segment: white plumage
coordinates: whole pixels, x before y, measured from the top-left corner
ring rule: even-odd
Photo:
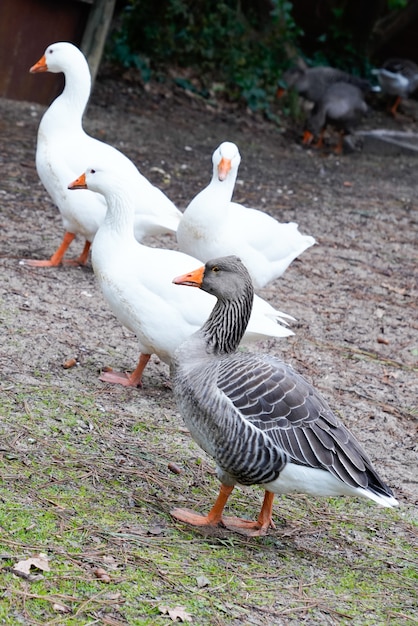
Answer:
[[[189,293],[172,285],[172,277],[192,266],[196,267],[201,264],[199,260],[178,251],[148,247],[135,240],[132,227],[136,194],[130,182],[132,173],[129,168],[118,169],[97,164],[69,186],[74,189],[86,188],[104,194],[108,205],[107,214],[95,237],[92,248],[92,262],[94,271],[107,303],[120,322],[136,335],[140,348],[141,356],[136,369],[130,376],[113,372],[103,373],[102,380],[133,386],[140,386],[143,370],[151,354],[157,354],[164,362],[169,363],[175,350],[181,342],[200,327],[209,314],[215,300],[214,296],[201,292]],[[284,337],[294,334],[291,330],[279,323],[292,318],[276,310],[264,300],[256,298],[245,340],[251,341],[274,337]],[[82,192],[70,191],[74,196]]]
[[[32,72],[63,72],[65,76],[65,86],[63,91],[53,102],[43,116],[39,127],[36,154],[36,167],[41,180],[60,212],[65,230],[63,242],[55,254],[47,261],[24,260],[25,263],[36,266],[58,265],[75,235],[81,235],[86,241],[85,249],[77,262],[86,263],[90,245],[106,214],[106,203],[101,195],[89,190],[74,194],[68,190],[67,185],[92,163],[98,160],[121,167],[131,172],[130,183],[137,191],[135,211],[142,218],[135,220],[135,235],[140,240],[147,235],[156,235],[168,232],[175,232],[182,214],[163,192],[149,182],[138,170],[132,161],[117,149],[88,135],[83,129],[82,118],[90,95],[91,79],[87,62],[82,52],[71,43],[59,42],[49,45],[43,56],[31,69]]]
[[[237,146],[230,142],[224,142],[213,152],[213,174],[210,184],[191,201],[184,213],[177,230],[177,240],[181,250],[205,262],[211,258],[234,253],[241,258],[250,273],[255,287],[260,288],[283,274],[292,261],[315,242],[313,237],[300,234],[297,223],[281,223],[262,211],[246,207],[231,201],[241,157]]]
[[[381,67],[371,71],[377,76],[382,92],[389,95],[396,96],[395,100],[390,108],[391,115],[396,116],[401,100],[409,97],[418,87],[418,65],[409,59],[395,58],[388,58]]]

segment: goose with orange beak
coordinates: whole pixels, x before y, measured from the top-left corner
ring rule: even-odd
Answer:
[[[313,237],[301,234],[295,222],[281,223],[263,211],[245,207],[232,201],[235,184],[241,158],[237,145],[231,142],[223,142],[214,152],[212,157],[213,171],[211,182],[190,203],[184,212],[177,230],[177,240],[181,250],[205,262],[209,259],[222,255],[235,254],[242,259],[249,271],[257,290],[282,275],[292,261],[315,242]]]
[[[337,417],[319,392],[290,366],[270,354],[239,351],[238,347],[250,320],[254,291],[250,275],[241,260],[233,255],[208,261],[204,266],[175,278],[173,284],[195,287],[216,297],[216,303],[203,327],[178,347],[172,360],[171,373],[173,389],[179,410],[194,440],[217,463],[217,474],[221,484],[219,495],[208,514],[202,515],[191,510],[176,508],[170,512],[175,519],[197,526],[223,526],[250,536],[265,535],[269,528],[274,528],[273,503],[275,494],[304,493],[311,497],[353,496],[366,499],[388,508],[398,504],[391,490],[379,476],[361,445]],[[223,510],[236,484],[243,485],[257,485],[264,489],[264,502],[256,521],[224,517]]]
[[[141,386],[143,372],[152,354],[156,354],[163,362],[169,364],[178,345],[200,327],[209,314],[214,302],[213,296],[198,290],[188,293],[172,284],[172,275],[184,273],[189,266],[197,266],[201,263],[189,255],[173,250],[149,247],[138,242],[134,237],[133,224],[134,219],[135,191],[129,183],[129,172],[106,163],[88,169],[69,185],[70,193],[77,195],[87,189],[103,194],[108,206],[106,217],[97,232],[92,247],[92,266],[106,302],[121,324],[135,334],[139,345],[140,356],[135,370],[128,374],[123,371],[103,371],[101,380],[126,386]],[[293,334],[285,322],[291,317],[282,313],[260,298],[256,298],[244,342],[258,341],[270,337],[286,337]]]
[[[49,259],[23,259],[20,263],[34,267],[46,267],[57,266],[64,262],[83,264],[87,262],[92,241],[106,214],[106,202],[100,194],[87,189],[75,195],[67,190],[68,182],[73,180],[93,162],[107,160],[116,167],[123,167],[130,172],[129,184],[136,189],[135,218],[135,235],[140,242],[146,236],[175,232],[182,214],[165,194],[146,179],[131,160],[114,147],[90,136],[84,131],[82,123],[84,112],[90,95],[91,79],[87,60],[77,47],[67,42],[57,42],[49,46],[38,62],[30,68],[30,72],[35,74],[47,72],[64,73],[65,79],[64,90],[52,103],[43,116],[39,126],[36,153],[36,166],[39,177],[60,212],[64,229],[64,234],[61,243]],[[81,253],[75,260],[63,261],[70,245],[77,236],[83,239],[84,247]]]

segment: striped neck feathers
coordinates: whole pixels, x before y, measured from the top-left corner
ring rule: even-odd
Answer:
[[[254,296],[252,288],[247,288],[238,299],[218,299],[218,300],[210,316],[201,329],[201,333],[204,335],[207,346],[207,351],[217,355],[230,354],[236,351],[245,332],[250,318]]]

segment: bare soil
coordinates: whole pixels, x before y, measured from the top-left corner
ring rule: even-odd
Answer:
[[[379,471],[404,506],[418,503],[417,464],[417,397],[418,337],[417,292],[418,200],[416,190],[417,159],[408,156],[390,157],[354,152],[343,156],[302,148],[297,139],[299,129],[287,124],[281,129],[245,111],[212,106],[179,90],[153,86],[146,91],[134,83],[102,75],[97,83],[85,119],[85,130],[124,151],[154,183],[162,188],[181,210],[211,177],[211,154],[220,141],[231,140],[239,145],[242,161],[234,200],[262,209],[282,221],[297,221],[302,232],[313,235],[318,243],[293,263],[284,276],[259,292],[274,305],[298,319],[293,326],[296,335],[288,340],[266,342],[258,347],[284,358],[313,382],[364,445]],[[11,394],[16,386],[31,388],[46,381],[65,390],[69,404],[82,393],[94,393],[107,409],[109,420],[122,406],[139,406],[148,414],[158,413],[163,405],[166,416],[176,413],[169,386],[168,368],[154,357],[146,369],[143,389],[111,388],[98,380],[98,372],[104,365],[131,371],[139,358],[135,339],[113,318],[99,292],[90,266],[35,269],[19,264],[21,258],[48,258],[59,244],[63,233],[61,218],[38,179],[34,161],[37,127],[45,107],[36,104],[0,100],[1,164],[0,201],[1,324],[0,389]],[[395,124],[382,110],[363,122],[369,127]],[[395,122],[402,129],[416,129],[416,124],[405,117]],[[82,249],[83,242],[76,239],[68,256],[76,257]],[[164,237],[151,244],[176,247],[174,238]],[[73,357],[77,366],[65,370],[62,365]]]

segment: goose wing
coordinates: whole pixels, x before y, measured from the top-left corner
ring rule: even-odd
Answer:
[[[356,440],[333,413],[326,402],[307,381],[287,364],[265,355],[237,353],[233,359],[229,358],[220,365],[217,384],[219,388],[231,401],[243,419],[262,431],[278,446],[287,453],[291,462],[315,468],[326,469],[346,483],[355,487],[367,487],[370,476],[365,475],[371,470],[371,462]]]

